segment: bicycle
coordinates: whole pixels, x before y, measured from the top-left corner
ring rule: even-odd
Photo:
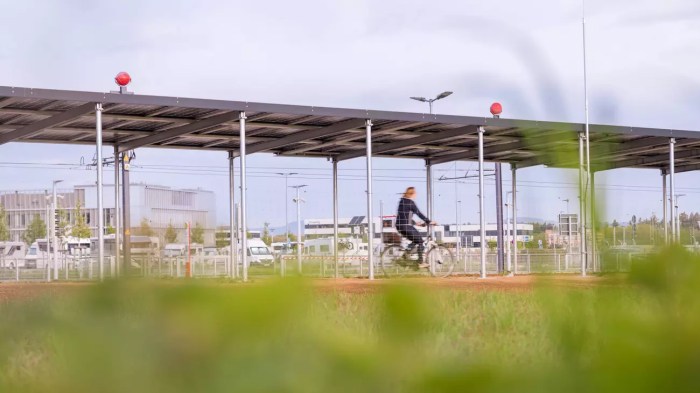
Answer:
[[[449,248],[434,241],[430,235],[425,242],[424,257],[424,261],[429,264],[428,268],[419,268],[420,261],[418,257],[417,247],[410,249],[403,248],[400,243],[387,244],[385,248],[380,254],[379,263],[383,273],[386,277],[396,276],[417,275],[430,275],[434,277],[447,277],[451,275],[457,262]]]

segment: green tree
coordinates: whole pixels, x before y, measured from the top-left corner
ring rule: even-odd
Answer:
[[[150,225],[147,219],[143,217],[140,223],[140,226],[134,231],[136,235],[151,237],[155,236],[155,232]]]
[[[262,238],[263,242],[269,246],[270,245],[271,245],[273,239],[272,238],[271,233],[269,227],[270,227],[270,223],[269,222],[265,222],[262,234]]]
[[[88,225],[87,225],[85,217],[82,211],[82,205],[79,200],[76,202],[75,213],[75,223],[73,227],[70,232],[71,236],[82,238],[91,238],[91,231]]]
[[[59,236],[68,234],[68,227],[70,226],[70,222],[68,220],[68,216],[67,212],[63,209],[59,209],[58,211],[57,209],[58,223],[58,232]]]
[[[116,233],[116,229],[111,225],[109,225],[106,229],[106,233],[109,235],[114,234]]]
[[[170,222],[167,227],[166,230],[164,237],[166,243],[176,243],[177,241],[177,232],[173,225],[172,226],[172,222]]]
[[[37,239],[46,237],[46,222],[40,218],[40,217],[37,213],[30,223],[25,232],[24,237],[24,241],[28,244],[32,244]]]
[[[9,231],[6,212],[3,205],[1,203],[0,205],[0,241],[5,241],[9,240]]]
[[[204,230],[200,224],[196,223],[194,228],[191,229],[191,239],[192,243],[196,243],[203,244],[204,242]]]

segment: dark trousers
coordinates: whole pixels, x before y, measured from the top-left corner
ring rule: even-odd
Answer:
[[[423,245],[424,240],[420,233],[414,226],[406,225],[396,227],[398,232],[407,239],[412,242],[409,246],[411,249],[418,245],[418,255],[422,256],[424,249],[424,243]]]

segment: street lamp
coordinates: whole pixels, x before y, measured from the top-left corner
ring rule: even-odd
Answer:
[[[438,101],[436,100],[444,99],[454,93],[450,91],[446,91],[441,93],[434,98],[428,99],[424,97],[410,97],[410,99],[422,102],[427,102],[429,105],[429,113],[433,115],[433,102]]]
[[[570,200],[568,198],[566,199],[562,199],[560,196],[559,199],[562,202],[566,202],[567,206],[567,210],[566,211],[568,215],[569,213],[569,204]]]
[[[297,205],[297,253],[298,271],[301,276],[302,270],[302,257],[301,226],[301,203],[306,202],[300,198],[300,189],[308,186],[306,185],[298,185],[294,186],[290,186],[289,188],[296,188],[296,197],[294,201]]]
[[[681,225],[680,226],[679,206],[679,198],[682,197],[686,196],[686,194],[675,194],[675,208],[676,224],[677,242],[680,243],[681,241],[681,236],[680,231]]]
[[[277,175],[284,176],[285,180],[285,227],[286,243],[286,247],[289,247],[290,243],[288,223],[289,219],[288,218],[288,177],[291,176],[296,175],[299,173],[287,172],[278,172]]]

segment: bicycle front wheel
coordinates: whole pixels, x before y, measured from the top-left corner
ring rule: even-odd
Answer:
[[[457,261],[450,249],[442,245],[436,245],[428,250],[426,257],[426,262],[429,263],[429,269],[432,276],[437,277],[447,277],[451,275],[456,265]]]
[[[407,252],[397,245],[388,245],[380,255],[379,264],[383,274],[387,277],[401,277],[427,275],[426,269],[419,269],[418,264],[418,257],[416,253]]]

